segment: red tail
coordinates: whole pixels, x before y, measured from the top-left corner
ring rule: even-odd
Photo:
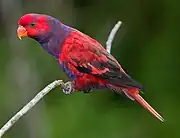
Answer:
[[[125,91],[123,91],[129,98],[133,100],[134,99],[136,101],[141,105],[147,110],[151,113],[157,118],[161,121],[164,122],[165,121],[164,118],[151,107],[139,94],[139,91],[136,89],[129,89],[127,92],[127,88]]]

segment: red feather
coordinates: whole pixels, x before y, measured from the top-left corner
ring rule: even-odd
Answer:
[[[97,80],[93,83],[94,79],[84,78],[85,80],[83,81],[86,81],[86,79],[91,81],[90,85],[91,84],[96,85],[95,83],[102,82],[102,81],[108,83],[116,85],[121,85],[125,87],[139,88],[140,89],[142,88],[141,85],[136,82],[129,77],[124,71],[118,63],[113,56],[112,56],[102,47],[100,43],[86,35],[76,30],[71,32],[71,33],[66,39],[62,47],[59,59],[60,64],[67,64],[68,68],[70,69],[72,73],[80,77],[76,77],[78,78],[88,74],[88,77],[94,78]],[[87,87],[83,85],[82,87]],[[76,82],[77,84],[77,79]]]

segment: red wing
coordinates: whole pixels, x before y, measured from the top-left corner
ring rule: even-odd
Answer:
[[[73,66],[77,70],[82,73],[86,73],[97,77],[104,80],[107,80],[110,84],[123,86],[126,87],[134,87],[142,90],[142,86],[136,82],[129,76],[125,73],[114,57],[109,54],[101,45],[101,44],[86,35],[82,34],[83,33],[78,32],[79,34],[72,35],[73,37],[73,41],[71,38],[71,45],[69,42],[65,49],[64,53],[67,55],[63,55],[68,59],[68,63],[71,67]]]

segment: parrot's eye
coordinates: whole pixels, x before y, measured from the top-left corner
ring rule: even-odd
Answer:
[[[30,27],[34,27],[36,24],[37,23],[32,23],[31,22]]]

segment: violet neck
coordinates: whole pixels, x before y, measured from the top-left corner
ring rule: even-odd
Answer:
[[[35,38],[40,44],[43,49],[53,56],[55,56],[58,60],[58,58],[60,54],[61,48],[63,44],[64,40],[65,42],[66,37],[68,37],[69,33],[74,29],[61,23],[60,21],[56,20],[54,24],[53,22],[51,25],[52,27],[52,31],[45,36],[44,35],[41,37]]]

